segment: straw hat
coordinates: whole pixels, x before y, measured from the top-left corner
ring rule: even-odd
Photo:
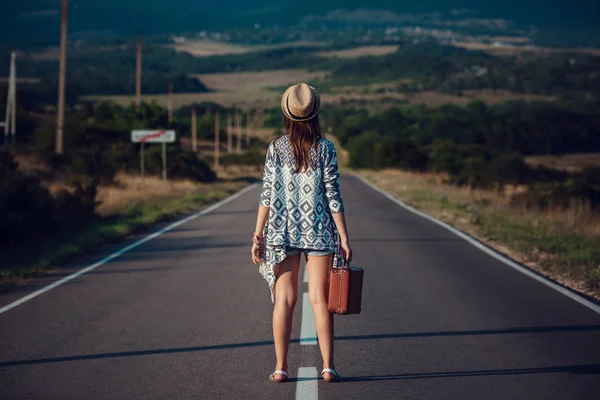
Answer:
[[[320,97],[317,91],[312,87],[305,83],[299,83],[288,88],[283,94],[281,104],[282,110],[285,116],[294,121],[299,121],[301,122],[310,120],[318,114],[320,106]]]

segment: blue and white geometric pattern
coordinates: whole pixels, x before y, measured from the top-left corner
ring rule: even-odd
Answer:
[[[263,259],[259,266],[259,271],[267,281],[271,290],[272,301],[274,301],[274,286],[275,282],[274,267],[285,259],[285,246],[322,250],[326,249],[335,250],[334,267],[340,266],[342,260],[337,230],[331,214],[345,211],[339,187],[339,175],[337,158],[334,145],[328,140],[323,138],[319,141],[317,149],[311,147],[310,154],[312,164],[317,166],[304,172],[294,173],[296,165],[289,136],[283,135],[270,143],[266,156],[260,205],[270,208],[269,216],[264,233],[264,244]]]

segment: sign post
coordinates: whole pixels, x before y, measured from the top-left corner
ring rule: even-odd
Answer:
[[[166,192],[167,186],[166,180],[167,178],[167,165],[166,146],[166,142],[162,142],[162,165],[163,171],[162,169],[163,188],[163,192]]]
[[[228,114],[227,123],[227,151],[230,155],[231,154],[233,150],[232,144],[233,126],[233,114]]]
[[[163,191],[166,191],[167,185],[167,166],[166,143],[175,143],[176,135],[174,130],[133,130],[131,133],[131,141],[135,143],[140,143],[140,156],[141,154],[140,163],[140,182],[142,183],[145,169],[144,148],[144,143],[162,143],[162,165]]]
[[[214,164],[215,168],[219,168],[220,146],[220,112],[216,110],[215,117],[215,140],[214,145],[215,143],[214,152]]]
[[[140,145],[140,190],[143,184],[145,162],[144,151],[144,147],[145,147],[143,142],[141,142]]]

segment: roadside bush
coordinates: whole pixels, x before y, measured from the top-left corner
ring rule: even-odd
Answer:
[[[461,162],[458,148],[455,142],[449,139],[437,139],[428,147],[429,151],[429,169],[439,172],[447,172],[452,175],[458,175],[461,169]]]
[[[195,154],[191,151],[185,151],[175,145],[167,145],[167,173],[169,178],[177,178],[190,179],[199,182],[214,182],[216,179],[216,173],[211,169],[207,163],[197,158]],[[146,148],[145,163],[147,173],[160,176],[162,173],[162,145],[158,144],[154,144]]]
[[[568,205],[568,196],[566,193],[564,185],[553,183],[539,183],[529,185],[527,192],[515,194],[510,198],[510,202],[511,206],[523,207],[529,209],[533,209],[544,210],[551,206],[554,207],[563,207]]]
[[[600,167],[587,167],[579,173],[575,175],[570,185],[570,189],[571,195],[584,201],[588,202],[594,208],[600,209]]]
[[[32,241],[58,231],[64,231],[77,226],[83,222],[83,217],[90,217],[89,208],[85,205],[80,196],[82,193],[71,194],[65,191],[60,193],[55,199],[40,183],[38,179],[26,175],[19,170],[13,155],[5,151],[0,151],[0,235],[3,239],[0,244],[3,253],[9,249],[22,248]]]
[[[384,153],[384,149],[381,143],[381,138],[376,131],[371,130],[359,135],[351,137],[348,141],[348,148],[350,155],[350,166],[354,168],[381,168],[387,166],[386,157]]]
[[[493,159],[490,166],[492,178],[498,186],[500,188],[506,184],[518,185],[526,183],[528,181],[530,174],[529,166],[525,162],[522,155],[518,153],[510,153],[508,154],[501,154]]]
[[[562,171],[543,166],[542,165],[530,168],[529,175],[529,182],[545,182],[543,183],[560,182],[564,181],[569,178],[569,173],[565,171]]]
[[[49,231],[53,228],[53,217],[55,210],[55,205],[52,197],[48,191],[42,187],[37,179],[26,176],[17,169],[18,165],[11,154],[5,151],[0,151],[0,235],[3,239],[0,243],[1,247],[8,249],[30,236],[32,232]]]
[[[575,174],[569,179],[563,182],[547,183],[539,183],[531,184],[527,192],[511,197],[511,203],[516,204],[530,208],[545,209],[549,207],[557,207],[566,209],[571,206],[572,201],[575,200],[588,204],[595,209],[600,209],[600,168],[596,167],[590,167],[579,173]]]
[[[469,157],[462,160],[460,172],[455,178],[455,182],[459,184],[465,184],[472,188],[482,188],[489,187],[492,183],[493,179],[490,173],[489,164],[483,157]]]
[[[260,166],[263,164],[265,156],[262,153],[259,148],[253,148],[248,149],[246,153],[242,154],[228,154],[220,158],[221,164],[226,165],[241,165]],[[210,160],[213,160],[212,156]]]
[[[429,161],[427,155],[418,148],[415,144],[410,141],[393,138],[391,138],[392,142],[390,148],[392,151],[392,166],[404,169],[416,171],[424,171],[426,168]]]

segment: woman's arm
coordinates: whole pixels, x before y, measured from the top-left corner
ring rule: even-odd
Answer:
[[[268,148],[264,166],[263,183],[257,215],[255,230],[253,236],[253,244],[251,252],[253,263],[257,264],[261,261],[263,245],[263,234],[268,217],[269,216],[274,168],[274,154],[273,143],[271,143]]]
[[[349,237],[347,231],[347,227],[345,217],[345,213],[343,212],[339,212],[332,215],[337,228],[340,238],[341,243],[345,242],[349,242]]]
[[[255,265],[261,262],[262,258],[263,244],[263,232],[269,215],[270,207],[266,207],[262,205],[259,205],[258,210],[255,231],[253,237],[253,245],[251,251],[252,260]]]
[[[256,236],[262,237],[263,233],[268,217],[270,209],[270,207],[266,207],[262,205],[259,205],[258,210],[256,222],[256,227],[254,233],[255,237]]]
[[[349,243],[349,237],[345,217],[344,206],[339,185],[339,173],[337,157],[335,149],[332,144],[327,150],[324,162],[323,179],[327,201],[340,237],[340,242],[344,259],[348,264],[352,259],[352,250]]]
[[[342,212],[336,213],[332,215],[337,229],[340,236],[340,245],[342,250],[344,261],[348,263],[352,262],[353,253],[351,248],[346,225],[345,214],[342,210]]]

